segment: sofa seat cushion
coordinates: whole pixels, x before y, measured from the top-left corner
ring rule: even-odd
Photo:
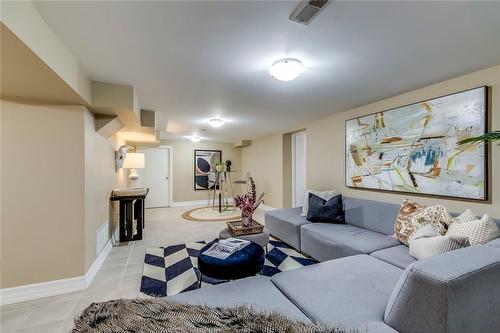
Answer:
[[[291,318],[300,320],[310,322],[303,312],[296,307],[291,301],[287,299],[271,281],[268,277],[256,276],[230,282],[206,287],[192,291],[179,294],[166,298],[189,304],[204,304],[214,306],[226,307],[240,305],[252,306],[264,311],[270,312],[277,311]]]
[[[404,245],[398,245],[400,246],[395,246],[373,252],[371,255],[376,258],[398,267],[404,269],[417,260],[409,255],[409,250],[408,246]]]
[[[298,207],[296,208],[292,208],[267,211],[265,214],[265,225],[270,234],[276,237],[297,249],[300,250],[300,227],[305,224],[310,224],[311,222],[307,221],[306,217],[301,216],[302,208]]]
[[[328,326],[335,326],[340,325],[349,329],[357,328],[362,330],[376,322],[383,322],[385,308],[391,294],[403,270],[367,255],[358,255],[329,261],[294,270],[283,272],[275,275],[270,279],[279,289],[311,319],[318,324],[324,324]]]
[[[348,256],[358,254],[369,254],[378,250],[394,246],[400,245],[400,242],[388,235],[349,225],[322,223],[313,223],[301,226],[301,251],[311,256],[319,261],[324,261]]]

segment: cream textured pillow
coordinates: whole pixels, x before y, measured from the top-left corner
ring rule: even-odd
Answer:
[[[455,222],[461,223],[466,222],[477,220],[477,216],[469,209],[468,208],[465,212],[455,218]]]
[[[309,204],[309,193],[311,193],[317,196],[326,201],[328,201],[332,198],[338,194],[336,190],[323,191],[311,190],[309,189],[305,191],[305,195],[303,203],[301,216],[307,216]]]
[[[394,238],[407,245],[409,244],[409,240],[414,231],[414,228],[411,221],[414,216],[421,213],[425,207],[425,206],[416,203],[409,200],[405,200],[402,204],[399,211],[394,227],[395,235],[394,233]]]
[[[446,234],[448,236],[453,236],[468,237],[471,245],[478,245],[485,244],[490,241],[498,237],[499,237],[499,230],[496,224],[489,214],[484,214],[482,218],[470,221],[464,219],[464,222],[456,222],[451,224]]]
[[[415,215],[411,218],[411,222],[413,229],[413,233],[425,225],[430,224],[437,228],[440,234],[443,235],[445,234],[450,224],[453,223],[453,219],[444,206],[439,205],[435,205],[426,207],[419,213]]]
[[[419,260],[431,257],[442,253],[466,247],[470,245],[469,241],[467,237],[451,236],[446,235],[442,237],[439,233],[431,224],[427,224],[414,233],[409,242],[409,254]]]

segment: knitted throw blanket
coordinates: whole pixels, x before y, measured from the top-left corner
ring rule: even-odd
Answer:
[[[289,319],[281,314],[263,312],[244,306],[228,308],[213,307],[198,305],[190,305],[156,299],[139,299],[127,300],[122,299],[99,303],[92,303],[75,321],[72,333],[120,333],[124,332],[159,333],[169,332],[182,333],[254,333],[344,333],[349,332],[338,328],[329,329],[306,323]]]

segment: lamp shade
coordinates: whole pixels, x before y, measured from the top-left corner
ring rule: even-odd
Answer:
[[[138,168],[144,168],[145,166],[145,155],[142,153],[128,153],[123,164],[123,168],[129,168],[127,169]]]

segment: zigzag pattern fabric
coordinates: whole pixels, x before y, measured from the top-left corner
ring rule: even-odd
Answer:
[[[200,273],[197,267],[197,257],[199,250],[210,241],[200,241],[163,247],[151,248],[146,251],[141,286],[141,293],[151,296],[161,297],[173,295],[197,289],[199,288],[199,280]],[[271,239],[267,247],[268,253],[265,260],[264,267],[261,274],[265,276],[272,276],[277,273],[317,263],[314,259],[307,258],[286,244],[282,242]],[[207,286],[227,282],[225,281],[217,280],[204,276],[201,286],[202,288]]]

